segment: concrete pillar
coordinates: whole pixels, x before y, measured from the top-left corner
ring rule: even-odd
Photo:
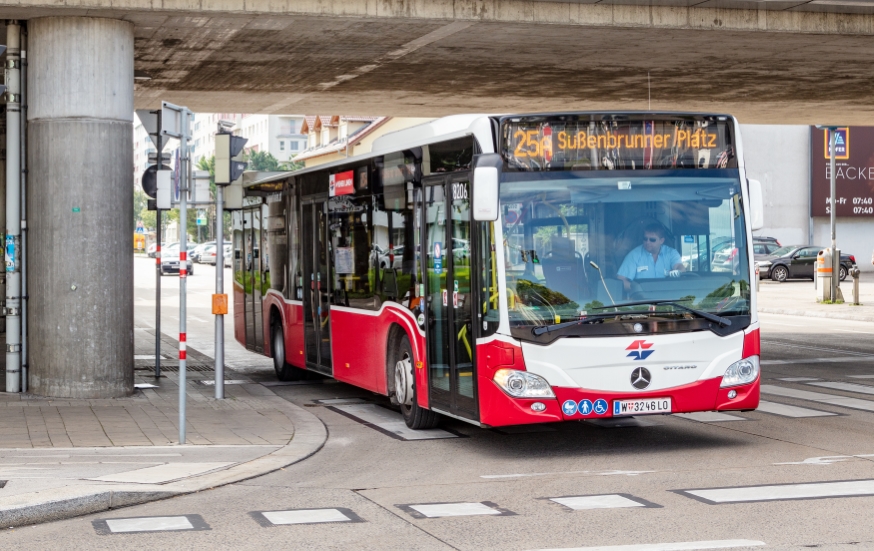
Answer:
[[[28,21],[28,222],[29,366],[30,392],[37,395],[76,398],[106,398],[130,395],[133,390],[133,268],[132,245],[133,219],[133,25],[121,20],[80,17],[46,17]]]

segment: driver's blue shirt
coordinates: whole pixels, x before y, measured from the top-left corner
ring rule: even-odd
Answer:
[[[666,278],[675,265],[681,263],[681,255],[674,249],[665,245],[661,246],[657,259],[653,262],[653,255],[641,245],[629,251],[617,273],[629,280],[635,280],[653,278]]]

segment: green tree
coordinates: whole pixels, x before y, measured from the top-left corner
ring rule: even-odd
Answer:
[[[134,199],[133,203],[134,213],[133,227],[132,231],[136,231],[137,222],[141,220],[146,228],[154,228],[154,217],[151,226],[147,224],[144,218],[144,213],[148,213],[147,206],[148,197],[138,186],[134,191]]]
[[[247,157],[249,171],[250,170],[271,172],[280,170],[280,163],[273,155],[268,152],[256,151],[250,153]]]

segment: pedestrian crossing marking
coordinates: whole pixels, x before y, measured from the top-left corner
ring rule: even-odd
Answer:
[[[754,540],[736,539],[738,540],[718,540],[687,542],[644,544],[616,545],[587,547],[544,549],[538,551],[691,551],[717,549],[722,549],[743,548],[765,546],[765,542]]]
[[[874,395],[874,387],[854,383],[834,382],[812,382],[807,384],[820,387],[851,392]]]
[[[395,506],[405,511],[412,516],[419,519],[434,518],[472,516],[501,516],[516,515],[513,512],[499,507],[494,503],[487,501],[481,502],[428,503],[424,504],[409,504],[397,505]]]
[[[97,533],[101,535],[152,532],[165,532],[188,531],[210,530],[209,526],[200,515],[180,515],[174,516],[137,517],[127,518],[99,519],[91,522]]]
[[[297,509],[266,511],[257,511],[249,514],[261,525],[267,527],[289,525],[304,525],[313,524],[336,523],[365,522],[350,509],[339,507],[337,508]]]
[[[757,410],[763,412],[786,417],[797,418],[821,417],[832,416],[839,416],[836,413],[817,410],[779,403],[765,401],[761,401]]]
[[[575,496],[570,496],[551,498],[549,500],[573,510],[608,509],[617,508],[630,508],[641,507],[645,508],[650,507],[660,508],[661,506],[648,502],[627,494],[605,494],[601,495]]]
[[[868,496],[874,495],[874,480],[849,480],[840,481],[752,486],[724,488],[682,490],[677,492],[712,505],[731,503],[775,501]]]
[[[719,412],[709,411],[705,412],[679,413],[674,415],[681,418],[684,418],[703,423],[738,421],[749,421],[749,419]]]
[[[866,400],[803,390],[782,387],[774,385],[761,385],[761,392],[767,394],[812,401],[826,404],[839,406],[848,408],[874,412],[874,402]]]

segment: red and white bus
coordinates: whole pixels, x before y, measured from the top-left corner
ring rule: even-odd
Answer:
[[[248,207],[234,216],[234,309],[236,338],[248,348],[273,357],[278,378],[291,381],[313,371],[386,396],[399,405],[410,428],[435,427],[442,414],[486,427],[647,414],[755,409],[759,402],[759,336],[750,231],[761,225],[761,188],[745,176],[738,123],[727,115],[598,112],[501,116],[451,116],[385,135],[374,142],[372,153],[247,183]],[[731,262],[714,261],[714,251],[727,248],[736,250]]]

